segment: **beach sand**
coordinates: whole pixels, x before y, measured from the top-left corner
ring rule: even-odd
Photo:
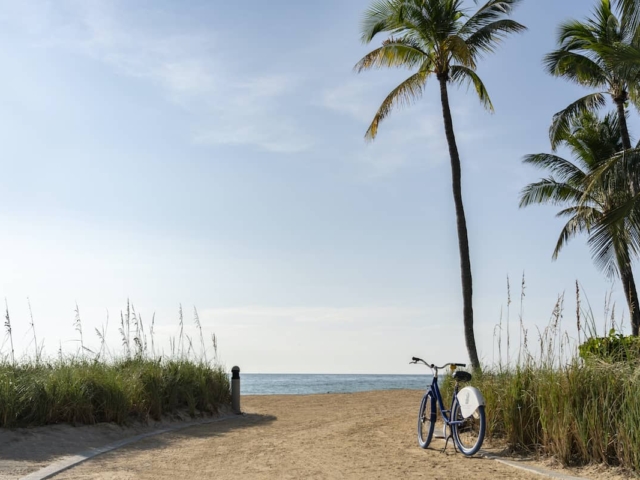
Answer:
[[[192,420],[186,415],[177,415],[174,419],[130,426],[125,428],[112,424],[103,423],[98,425],[74,426],[65,424],[33,428],[5,429],[0,429],[0,480],[13,480],[45,467],[62,458],[107,445],[134,436],[148,433],[169,427],[186,424]]]
[[[451,443],[443,454],[444,440],[434,440],[430,449],[422,450],[417,446],[415,429],[417,412],[422,393],[415,391],[389,391],[349,394],[336,394],[305,396],[264,396],[242,397],[244,415],[203,426],[197,426],[149,438],[95,458],[58,475],[56,479],[229,479],[326,479],[383,479],[408,478],[496,480],[501,479],[539,479],[543,477],[518,470],[489,459],[480,457],[467,458],[455,452]],[[564,474],[584,476],[590,478],[617,478],[611,470],[599,471],[592,469],[579,471],[563,470]],[[22,447],[13,450],[24,452],[23,458],[36,453],[38,449],[25,449],[29,442],[21,441]],[[81,428],[98,432],[103,427],[114,436],[120,428],[104,426]],[[4,451],[0,467],[11,455]],[[5,469],[6,478],[18,478]],[[40,461],[48,455],[40,454]],[[59,427],[67,432],[70,427]]]

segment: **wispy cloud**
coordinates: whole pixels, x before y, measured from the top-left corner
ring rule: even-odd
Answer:
[[[370,122],[375,112],[374,93],[372,82],[367,82],[359,79],[350,81],[324,91],[320,105],[330,110],[348,115],[364,123]]]
[[[446,323],[429,321],[432,317],[447,318],[452,314],[438,307],[435,312],[430,308],[392,307],[375,308],[370,306],[341,308],[319,307],[256,307],[202,309],[199,313],[204,332],[215,332],[221,347],[220,355],[223,361],[228,359],[248,372],[297,372],[303,369],[320,373],[366,371],[387,372],[408,366],[408,359],[428,347],[430,358],[444,358],[451,354],[452,344],[457,350],[461,338],[456,330]],[[176,326],[156,323],[157,341],[167,346],[171,337],[176,338],[179,332]],[[198,332],[190,321],[185,327],[185,334],[198,339]],[[446,341],[437,343],[428,341],[436,337]]]
[[[242,308],[232,308],[210,309],[200,312],[201,321],[210,325],[228,325],[232,326],[245,325],[255,325],[273,322],[281,323],[285,322],[301,323],[338,324],[342,325],[355,324],[366,324],[370,327],[389,325],[397,325],[414,320],[424,319],[428,313],[426,309],[405,307],[255,307],[244,307]]]
[[[369,178],[383,177],[389,175],[402,168],[414,165],[438,166],[448,160],[448,148],[444,134],[441,119],[434,115],[421,112],[412,113],[410,121],[398,122],[386,131],[381,131],[375,141],[365,145],[357,157],[360,162],[369,166]]]
[[[366,178],[374,178],[385,177],[416,162],[418,157],[421,164],[425,162],[429,165],[437,165],[446,159],[447,147],[440,114],[430,112],[431,106],[425,99],[414,106],[394,113],[382,124],[375,142],[366,143],[362,140],[356,151],[349,155],[366,169]],[[322,98],[321,107],[346,116],[357,122],[363,136],[387,91],[388,85],[374,80],[367,81],[355,79],[325,91]]]
[[[282,112],[282,98],[288,92],[296,88],[298,80],[291,76],[275,75],[271,76],[262,76],[249,81],[227,86],[229,94],[210,107],[219,113],[225,120],[222,124],[215,122],[200,129],[195,136],[197,142],[207,144],[221,144],[230,145],[255,144],[271,152],[293,153],[309,149],[313,144],[312,138],[298,128],[292,119]]]
[[[355,153],[349,155],[359,163],[367,167],[367,178],[384,177],[408,166],[418,164],[436,166],[448,162],[448,145],[445,136],[440,104],[429,100],[426,93],[424,98],[419,100],[416,104],[394,112],[381,124],[376,140],[368,145],[362,144]],[[388,82],[384,83],[372,80],[355,79],[324,91],[321,106],[329,110],[346,116],[359,123],[364,134],[382,101],[389,92]],[[458,145],[462,147],[488,135],[486,129],[475,124],[471,114],[472,109],[465,103],[457,103],[452,107],[456,129],[456,137]]]
[[[299,82],[286,72],[266,72],[251,76],[250,81],[240,68],[216,54],[219,41],[210,31],[200,31],[187,25],[176,26],[169,22],[148,22],[144,16],[153,12],[139,12],[135,14],[118,7],[130,4],[99,1],[60,0],[55,2],[39,1],[36,8],[32,2],[21,2],[2,17],[3,22],[11,22],[30,35],[35,44],[43,48],[73,50],[109,65],[120,74],[142,79],[156,85],[169,101],[189,111],[197,118],[192,140],[198,144],[221,145],[248,145],[263,150],[277,152],[298,152],[309,148],[314,140],[301,129],[283,103],[285,95],[296,89]]]

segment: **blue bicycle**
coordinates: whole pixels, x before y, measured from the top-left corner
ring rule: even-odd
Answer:
[[[436,404],[437,402],[444,424],[445,450],[450,438],[453,438],[454,445],[460,452],[467,456],[471,456],[477,453],[482,445],[486,430],[485,407],[485,401],[479,390],[473,387],[466,387],[459,390],[459,382],[469,382],[472,378],[471,373],[455,370],[459,367],[466,368],[466,364],[454,363],[449,363],[439,367],[428,363],[418,357],[412,357],[412,364],[422,363],[431,368],[434,373],[432,383],[423,397],[419,411],[417,428],[418,442],[421,448],[426,449],[432,440],[436,419]],[[446,410],[443,401],[438,384],[438,371],[447,367],[454,371],[452,376],[455,381],[453,396],[450,410]]]

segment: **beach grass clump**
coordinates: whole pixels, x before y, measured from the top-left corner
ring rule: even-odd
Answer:
[[[155,317],[153,315],[148,335],[140,315],[129,301],[126,308],[120,315],[121,353],[112,352],[106,342],[108,322],[101,330],[95,329],[101,346],[95,351],[86,346],[79,309],[76,305],[73,325],[79,336],[79,349],[75,354],[66,355],[60,350],[56,359],[47,358],[44,354],[44,342],[38,343],[30,304],[30,325],[33,335],[34,355],[17,360],[13,346],[12,321],[8,307],[5,303],[5,330],[10,348],[8,353],[0,352],[0,427],[30,427],[63,423],[84,424],[111,422],[121,425],[136,421],[160,420],[165,416],[186,413],[191,416],[214,414],[231,403],[230,379],[218,361],[216,336],[212,335],[213,347],[213,362],[207,357],[202,326],[194,308],[194,321],[200,336],[201,352],[197,353],[191,338],[184,333],[184,318],[181,305],[179,312],[179,337],[171,339],[172,353],[168,356],[156,354],[154,335]]]
[[[640,470],[640,358],[629,353],[621,354],[617,346],[613,355],[586,355],[577,346],[588,344],[601,344],[590,339],[595,338],[595,324],[592,310],[580,310],[580,289],[576,288],[578,337],[574,343],[561,327],[564,297],[560,296],[548,327],[539,333],[535,355],[527,344],[528,333],[520,320],[522,342],[516,359],[510,363],[495,363],[474,374],[473,385],[481,391],[486,400],[487,422],[487,438],[505,442],[512,451],[552,456],[567,466],[602,464],[622,467],[637,474]],[[622,337],[615,333],[616,326],[612,314],[611,319],[610,336],[618,340]],[[443,386],[450,396],[452,383],[449,377]],[[508,331],[501,323],[499,331]],[[635,349],[635,341],[630,348]]]
[[[217,413],[221,406],[230,404],[230,388],[228,376],[221,368],[189,360],[166,360],[136,359],[102,362],[79,359],[70,359],[49,363],[27,363],[15,365],[7,362],[0,364],[0,427],[26,427],[61,423],[88,424],[103,422],[113,422],[121,425],[134,421],[160,420],[164,416],[186,411],[191,416]]]
[[[622,466],[640,473],[640,403],[637,396],[640,391],[640,364],[627,362],[611,364],[603,362],[582,362],[576,361],[560,368],[544,368],[538,365],[522,365],[507,371],[486,370],[474,379],[474,386],[478,387],[485,397],[488,413],[488,437],[504,439],[514,451],[534,452],[553,456],[566,465],[583,465],[594,463]]]

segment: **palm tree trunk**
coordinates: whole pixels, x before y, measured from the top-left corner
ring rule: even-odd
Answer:
[[[617,113],[620,125],[622,141],[624,150],[628,150],[632,148],[631,143],[626,117],[625,104],[625,98],[615,98],[614,101],[616,104],[617,109]],[[630,185],[631,193],[635,196],[638,189],[636,180],[630,180]]]
[[[616,104],[618,117],[620,125],[622,138],[623,148],[626,150],[632,149],[631,145],[630,136],[626,119],[625,100],[616,98],[615,101]]]
[[[640,320],[640,309],[638,303],[638,297],[628,249],[626,245],[614,242],[614,248],[623,288],[628,305],[630,314],[632,329],[632,335],[639,336]],[[615,236],[618,232],[612,232]]]
[[[638,299],[636,287],[632,270],[630,266],[626,264],[621,270],[621,278],[623,285],[623,287],[630,311],[632,330],[632,335],[637,336],[639,335],[640,323],[640,309],[638,305]]]
[[[472,289],[472,276],[467,228],[462,197],[461,180],[461,168],[459,154],[456,142],[450,108],[447,87],[447,75],[438,75],[439,79],[445,131],[449,148],[452,172],[453,193],[456,213],[460,255],[463,301],[463,317],[465,340],[473,370],[480,370],[480,365],[475,340],[473,322]]]
[[[619,260],[619,269],[623,288],[630,312],[632,331],[632,335],[639,336],[640,320],[640,309],[638,303],[638,297],[630,260],[623,261]],[[623,147],[626,150],[632,149],[631,145],[630,136],[626,119],[625,102],[625,98],[616,98],[615,100],[621,132]],[[636,195],[636,183],[630,180],[630,186],[632,195]],[[624,255],[625,259],[629,255]]]

